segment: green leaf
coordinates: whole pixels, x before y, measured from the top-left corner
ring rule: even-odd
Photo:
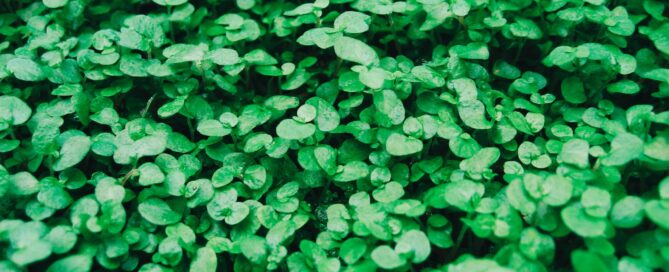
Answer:
[[[219,65],[232,65],[238,63],[240,60],[238,53],[234,49],[220,48],[207,52],[205,58],[212,60],[215,63]]]
[[[199,122],[198,121],[197,130],[200,134],[207,136],[218,137],[222,137],[230,134],[232,130],[217,120],[213,120],[209,119],[210,120],[203,120]]]
[[[606,219],[589,216],[586,212],[584,208],[577,204],[573,204],[561,210],[561,217],[567,227],[579,236],[586,237],[596,237],[603,236],[607,227],[607,223]]]
[[[640,87],[636,82],[629,80],[625,79],[608,85],[607,87],[607,91],[611,93],[631,94],[635,94],[639,92],[640,91]]]
[[[267,174],[266,170],[263,166],[259,165],[253,165],[244,170],[244,175],[243,182],[250,188],[254,190],[262,188],[267,180]]]
[[[4,95],[0,97],[0,123],[8,123],[12,125],[19,125],[25,123],[29,119],[32,114],[32,110],[25,102],[20,99],[16,97]],[[2,130],[0,125],[0,131]]]
[[[465,124],[470,127],[476,129],[488,129],[492,127],[492,122],[486,119],[485,114],[485,107],[483,103],[477,100],[466,100],[458,103],[458,112],[460,117]]]
[[[194,45],[186,44],[174,44],[164,49],[162,53],[164,57],[168,59],[166,63],[177,63],[197,61],[204,59],[205,55],[205,51],[203,47]]]
[[[455,45],[449,49],[449,55],[456,56],[463,59],[484,60],[489,59],[489,51],[487,45],[483,43],[470,43],[466,45]]]
[[[398,268],[407,262],[399,256],[392,248],[386,245],[376,247],[372,252],[371,255],[372,260],[382,269],[393,269]]]
[[[142,186],[148,186],[161,183],[165,180],[165,175],[160,169],[158,165],[149,162],[143,164],[138,168],[139,172],[139,178],[138,183]]]
[[[320,131],[326,132],[331,131],[335,129],[339,126],[340,120],[339,114],[333,106],[325,100],[321,98],[317,97],[309,98],[305,103],[306,105],[310,105],[314,107],[317,115],[314,121]]]
[[[339,168],[336,175],[334,177],[334,181],[344,182],[348,182],[364,178],[369,175],[369,169],[368,165],[363,162],[359,161],[352,161]]]
[[[422,65],[414,67],[411,71],[412,75],[422,82],[425,87],[430,88],[438,88],[444,86],[446,82],[443,76],[427,66]]]
[[[652,222],[665,229],[669,229],[669,203],[667,203],[667,200],[651,200],[645,203],[644,208],[646,215]]]
[[[311,136],[315,133],[315,126],[312,124],[306,123],[301,123],[297,121],[290,119],[284,119],[277,125],[276,130],[276,134],[280,137],[287,140],[299,140],[307,138]]]
[[[425,261],[430,255],[431,251],[431,247],[430,242],[427,237],[425,233],[419,230],[410,230],[402,234],[397,243],[395,251],[398,251],[402,253],[412,253],[411,256],[413,256],[410,260],[414,263],[421,263]]]
[[[279,111],[286,111],[286,110],[298,107],[300,102],[297,97],[281,95],[272,96],[265,100],[264,105],[269,108]]]
[[[72,255],[63,258],[51,264],[46,271],[49,272],[85,272],[90,270],[93,264],[93,258],[90,256],[82,254]]]
[[[564,177],[557,175],[550,175],[545,181],[542,186],[544,193],[542,200],[545,203],[552,206],[561,206],[565,204],[569,201],[572,196],[573,191],[573,187],[572,182],[568,179]]]
[[[243,56],[243,59],[249,63],[249,64],[258,65],[274,65],[278,63],[278,61],[266,51],[262,49],[254,49]]]
[[[337,155],[336,150],[329,146],[319,146],[313,149],[314,154],[314,158],[315,158],[318,165],[329,175],[333,175],[337,170]]]
[[[211,271],[216,271],[217,265],[217,258],[216,254],[212,248],[208,247],[203,247],[198,249],[193,260],[190,265],[190,271],[204,271],[202,272]]]
[[[133,149],[139,157],[150,156],[154,156],[159,154],[163,152],[166,148],[166,137],[163,135],[153,135],[151,136],[144,137],[133,143],[132,146]]]
[[[253,263],[260,263],[266,258],[267,252],[265,240],[264,238],[257,236],[253,235],[245,238],[240,241],[240,246],[241,252],[247,259]]]
[[[533,260],[541,259],[542,260],[552,261],[553,257],[555,253],[555,245],[554,241],[552,237],[548,235],[540,233],[537,229],[531,227],[523,230],[520,236],[521,238],[519,242],[519,248],[522,253],[529,258]]]
[[[536,24],[532,20],[524,18],[515,18],[515,22],[508,25],[510,33],[514,36],[524,38],[537,40],[542,38],[543,34],[540,27]]]
[[[322,49],[326,49],[332,47],[339,38],[343,36],[343,34],[335,29],[326,27],[322,27],[318,28],[313,28],[306,31],[295,41],[302,45],[308,46],[315,45]]]
[[[490,171],[490,167],[498,160],[500,156],[500,152],[498,148],[494,147],[481,148],[475,155],[460,162],[460,169],[467,171],[472,178],[476,179],[480,179],[480,175],[487,171]]]
[[[372,89],[378,89],[382,88],[385,82],[387,73],[385,70],[375,67],[368,70],[364,70],[360,72],[359,76],[359,80],[366,86]]]
[[[375,92],[373,96],[375,109],[378,111],[377,115],[380,120],[379,120],[382,124],[395,125],[399,125],[404,121],[405,117],[405,109],[402,102],[398,97],[394,91],[390,90],[385,90],[381,91]]]
[[[575,138],[568,141],[562,145],[562,148],[558,156],[558,160],[581,168],[586,168],[589,164],[589,153],[588,155],[589,147],[589,143],[584,140]]]
[[[585,91],[584,85],[580,78],[572,76],[573,77],[568,77],[563,80],[561,84],[561,92],[564,98],[567,102],[575,104],[579,104],[583,103],[587,101],[587,97]]]
[[[162,6],[176,6],[181,5],[188,2],[188,0],[151,0],[155,3]]]
[[[597,254],[582,250],[575,250],[571,252],[571,262],[573,267],[575,271],[579,272],[596,271],[605,271],[609,270],[608,266],[604,262]]]
[[[394,156],[404,156],[414,154],[423,151],[423,143],[418,139],[412,137],[408,137],[397,133],[393,133],[387,138],[385,143],[386,151],[390,154]]]
[[[42,1],[45,6],[49,8],[59,8],[64,6],[67,4],[68,0],[44,0]]]
[[[486,259],[478,259],[471,257],[473,258],[464,258],[461,262],[449,264],[447,267],[449,272],[457,272],[480,271],[510,272],[514,270],[503,267],[494,260]]]
[[[365,241],[360,238],[355,237],[346,240],[342,244],[339,250],[339,255],[342,259],[342,260],[348,264],[352,264],[356,263],[359,259],[363,257],[367,249],[367,245]]]
[[[334,28],[341,31],[352,34],[357,34],[366,32],[369,28],[369,24],[371,23],[371,16],[359,12],[353,11],[346,11],[337,16],[334,22]]]
[[[462,180],[460,181],[456,181],[446,184],[444,196],[447,203],[461,210],[466,211],[473,211],[474,207],[474,200],[483,196],[485,189],[483,184],[478,183],[468,180]]]
[[[669,23],[664,22],[666,23],[663,24],[659,27],[651,32],[650,33],[648,37],[652,40],[657,49],[661,52],[665,54],[669,54],[669,33]]]
[[[292,221],[281,221],[276,224],[268,231],[267,236],[267,244],[271,247],[275,247],[279,245],[288,239],[294,234],[297,229],[296,224]]]
[[[50,183],[43,183],[37,196],[37,200],[41,203],[50,208],[58,210],[65,208],[72,203],[72,198],[68,192],[58,184]]]
[[[621,228],[632,228],[638,226],[642,221],[645,215],[644,212],[645,204],[644,200],[638,197],[634,196],[626,196],[616,202],[611,211],[611,223],[615,226]]]
[[[359,40],[350,37],[342,36],[337,39],[334,45],[335,54],[340,58],[347,61],[355,62],[362,65],[368,66],[379,61],[378,55],[370,46],[363,42]]]
[[[581,203],[585,210],[588,215],[601,218],[607,216],[608,212],[611,207],[611,197],[608,191],[595,187],[588,187],[581,196]]]
[[[15,174],[11,176],[10,182],[10,188],[12,193],[19,195],[30,195],[39,192],[39,182],[32,174],[28,172],[23,171]]]
[[[405,194],[402,185],[397,182],[391,181],[374,190],[372,194],[375,200],[384,203],[391,202],[401,198]]]
[[[168,225],[173,224],[180,221],[182,215],[171,208],[168,203],[158,198],[150,198],[143,201],[139,204],[137,209],[142,217],[149,222],[155,225]]]
[[[644,142],[640,138],[633,134],[627,133],[622,133],[617,135],[611,142],[611,149],[607,155],[601,161],[603,165],[612,166],[618,166],[626,164],[633,160],[637,159],[641,155],[643,151],[644,146]]]
[[[33,60],[21,58],[16,58],[9,61],[6,65],[6,69],[14,75],[18,79],[24,81],[41,81],[46,77],[41,66]]]
[[[89,137],[84,135],[75,135],[65,139],[58,156],[53,165],[52,168],[55,171],[62,171],[66,169],[74,166],[81,162],[85,158],[89,151],[91,147],[92,143]]]

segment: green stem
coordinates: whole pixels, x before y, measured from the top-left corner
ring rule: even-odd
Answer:
[[[524,47],[525,43],[525,39],[524,38],[520,41],[521,43],[518,48],[515,55],[513,63],[516,64]]]
[[[456,239],[456,242],[454,246],[451,250],[448,257],[448,260],[453,260],[456,256],[458,250],[461,245],[465,235],[469,227],[468,225],[463,222],[463,224],[460,230]],[[467,216],[468,220],[471,216],[470,212]]]
[[[169,21],[169,18],[171,18],[172,12],[172,6],[167,6],[169,28],[170,40],[171,38],[172,42],[175,42],[174,32],[172,23],[173,22]]]
[[[207,82],[206,73],[204,69],[200,66],[201,75],[202,79],[202,90],[205,91],[206,91]]]
[[[14,131],[13,128],[11,128],[7,131],[9,131],[10,138],[13,140],[16,140],[17,139]]]
[[[146,115],[151,105],[157,94],[156,92],[155,94],[151,96],[147,102],[146,106],[145,107],[141,112],[141,116],[143,119]]]
[[[192,122],[193,121],[189,118],[187,118],[187,124],[189,131],[190,140],[193,141],[194,141],[195,136],[194,132],[194,128]]]

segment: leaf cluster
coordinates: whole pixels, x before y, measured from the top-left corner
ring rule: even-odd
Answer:
[[[2,0],[0,8],[0,271],[387,271],[667,271],[669,260],[669,3],[661,0],[326,0],[295,1],[223,0]]]

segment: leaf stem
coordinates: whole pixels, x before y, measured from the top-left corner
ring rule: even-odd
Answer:
[[[458,250],[461,245],[465,235],[469,227],[466,223],[463,222],[463,224],[460,230],[456,239],[456,242],[454,246],[451,250],[448,256],[448,260],[453,260],[456,256]],[[470,212],[467,216],[468,219],[472,217]]]

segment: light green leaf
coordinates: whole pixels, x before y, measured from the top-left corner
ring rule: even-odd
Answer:
[[[176,6],[181,5],[188,2],[188,0],[151,0],[155,3],[162,6]]]
[[[216,137],[222,137],[230,134],[232,130],[217,120],[210,119],[208,120],[203,120],[199,122],[198,121],[197,130],[200,134],[207,136]]]
[[[659,51],[665,54],[669,54],[669,23],[665,22],[665,23],[661,25],[661,26],[650,33],[648,37],[652,40],[656,47]]]
[[[575,138],[570,140],[563,144],[562,148],[558,156],[558,160],[562,161],[562,162],[574,165],[581,168],[586,168],[589,164],[589,143],[584,140]]]
[[[47,268],[46,272],[85,272],[90,271],[93,264],[93,257],[83,254],[79,254],[77,255],[71,255],[63,258],[53,263]]]
[[[470,176],[475,179],[480,179],[480,175],[487,171],[490,171],[490,167],[498,160],[500,156],[500,152],[498,148],[494,147],[487,147],[481,149],[473,156],[460,162],[460,169],[467,171]]]
[[[315,126],[312,124],[306,123],[301,123],[292,119],[284,119],[277,125],[276,130],[277,135],[282,138],[288,140],[299,140],[307,138],[311,136],[315,133]]]
[[[645,215],[644,210],[645,203],[643,199],[635,196],[626,196],[616,202],[612,209],[610,217],[612,224],[617,227],[622,228],[632,228],[638,226],[642,221]]]
[[[399,125],[404,121],[405,117],[405,110],[404,106],[402,102],[394,91],[390,90],[384,90],[382,91],[375,92],[373,96],[375,109],[378,111],[377,115],[380,120],[382,124],[395,125]]]
[[[343,36],[338,38],[334,45],[335,53],[339,58],[349,61],[358,63],[367,66],[379,61],[377,53],[367,44],[359,40],[349,37]]]
[[[666,230],[669,229],[669,204],[667,200],[651,200],[645,203],[644,209],[648,218],[654,223]]]
[[[32,109],[22,100],[16,97],[4,95],[0,97],[0,132],[1,130],[1,123],[7,122],[12,125],[19,125],[25,123],[30,117],[32,113]]]
[[[62,171],[68,168],[72,167],[76,165],[84,159],[88,153],[91,147],[92,143],[89,137],[84,135],[76,135],[70,137],[66,139],[62,146],[58,157],[55,161],[52,167],[53,171]]]
[[[545,181],[542,186],[544,194],[542,201],[547,204],[553,206],[560,206],[566,204],[570,199],[572,195],[573,187],[572,182],[568,179],[564,177],[557,175],[550,175]]]
[[[640,90],[640,86],[635,82],[631,80],[626,79],[616,82],[612,83],[607,86],[607,91],[611,93],[631,94],[635,94],[639,92]]]
[[[202,60],[205,56],[205,51],[203,47],[195,45],[187,44],[175,44],[168,47],[163,50],[163,56],[168,59],[165,63],[180,63],[185,62],[198,61]]]
[[[427,66],[421,65],[413,68],[412,67],[411,74],[414,76],[427,88],[438,88],[444,86],[446,83],[444,76],[438,73],[434,70]]]
[[[465,124],[466,125],[472,128],[482,130],[491,128],[493,124],[492,122],[486,119],[485,113],[485,107],[483,103],[477,100],[466,100],[458,103],[458,112],[460,117]]]
[[[340,120],[339,114],[333,106],[325,100],[319,97],[312,97],[305,102],[305,104],[313,106],[316,110],[317,117],[314,121],[320,131],[326,132],[331,131],[335,129],[339,126]]]
[[[619,133],[611,142],[611,149],[607,155],[602,159],[602,164],[609,166],[618,166],[626,164],[631,161],[636,159],[642,154],[644,146],[644,142],[640,138],[633,134],[627,133]]]
[[[412,256],[411,261],[414,263],[421,263],[425,261],[430,255],[431,251],[431,247],[430,242],[427,237],[425,233],[419,230],[410,230],[402,234],[397,243],[395,250],[396,252],[405,253],[412,253],[411,256]]]
[[[448,183],[444,189],[444,197],[447,203],[458,208],[458,209],[469,212],[474,210],[474,205],[473,201],[475,198],[479,198],[483,196],[485,189],[483,184],[475,182],[468,180],[462,180]]]
[[[466,45],[455,45],[449,49],[449,54],[464,59],[485,60],[489,58],[489,51],[487,45],[483,43],[470,43]]]
[[[7,62],[6,66],[7,70],[11,72],[17,79],[25,81],[41,81],[46,77],[40,65],[34,61],[30,59],[20,58],[16,58]]]
[[[585,212],[584,208],[577,204],[573,204],[561,210],[561,217],[567,227],[579,236],[586,237],[598,237],[604,235],[607,225],[607,219],[592,217]]]
[[[244,175],[243,182],[250,188],[255,190],[259,189],[263,187],[267,179],[267,173],[265,168],[261,165],[253,165],[244,170]]]
[[[414,154],[423,151],[423,144],[421,140],[410,137],[397,133],[393,133],[387,138],[385,143],[386,151],[390,154],[394,156],[404,156]]]
[[[403,265],[407,262],[399,256],[392,248],[386,245],[376,247],[372,252],[371,255],[372,260],[382,269],[394,269]]]
[[[43,0],[43,3],[46,7],[51,8],[59,8],[64,6],[67,4],[68,0]]]
[[[190,271],[214,272],[216,271],[217,265],[217,258],[216,254],[212,248],[208,247],[202,247],[197,250],[195,256],[190,264]]]
[[[168,204],[168,203],[158,198],[150,198],[145,200],[139,204],[137,209],[142,217],[146,220],[153,224],[158,225],[169,225],[181,221],[181,214],[173,210]]]
[[[371,20],[370,16],[359,12],[353,11],[345,11],[336,18],[334,22],[334,28],[338,30],[343,31],[347,33],[356,34],[362,33],[368,31]]]
[[[367,245],[364,240],[356,237],[347,240],[343,242],[341,246],[339,251],[339,255],[345,263],[350,264],[354,264],[363,256],[367,249]]]
[[[232,65],[237,63],[241,60],[236,50],[224,48],[220,48],[207,52],[205,57],[211,60],[215,63],[219,65]]]

